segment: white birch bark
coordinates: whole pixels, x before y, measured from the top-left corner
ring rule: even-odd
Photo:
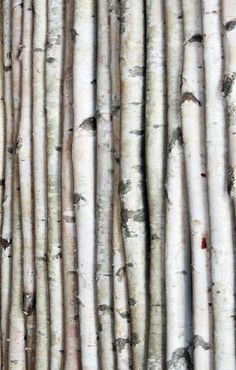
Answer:
[[[2,222],[3,210],[2,205],[4,193],[5,177],[4,169],[5,155],[5,115],[4,92],[4,86],[3,53],[3,5],[1,1],[0,8],[0,64],[0,236],[2,233]],[[0,326],[0,363],[2,367],[2,345],[1,324]],[[1,309],[0,312],[1,315]]]
[[[191,287],[190,264],[189,253],[190,255],[190,248],[188,224],[188,215],[186,195],[185,173],[184,168],[183,143],[181,126],[180,105],[180,85],[182,68],[183,42],[182,9],[180,0],[171,1],[167,0],[165,6],[167,33],[167,86],[168,92],[167,96],[168,102],[168,146],[167,165],[166,210],[166,261],[165,265],[166,285],[167,327],[167,368],[180,370],[192,368],[191,350]]]
[[[181,102],[182,114],[182,125],[184,145],[186,174],[190,214],[191,241],[192,257],[191,261],[192,267],[193,307],[193,351],[194,369],[212,369],[212,340],[211,293],[210,258],[209,225],[207,190],[206,160],[205,139],[204,110],[204,88],[202,34],[201,3],[200,1],[183,0],[184,44],[184,55],[182,79],[182,98]]]
[[[121,212],[119,192],[120,172],[120,67],[119,63],[120,49],[120,5],[118,0],[110,0],[110,54],[111,52],[110,68],[112,97],[112,113],[113,135],[113,146],[114,150],[113,161],[114,170],[113,201],[113,226],[112,224],[113,236],[112,240],[113,248],[113,291],[114,313],[114,331],[116,351],[116,362],[117,370],[125,370],[130,368],[131,363],[130,340],[130,313],[128,303],[127,280],[122,232],[121,225]]]
[[[97,292],[97,308],[99,335],[99,356],[101,368],[115,369],[115,365],[114,361],[113,312],[112,271],[112,222],[113,200],[113,148],[112,131],[111,108],[111,92],[110,69],[110,40],[109,17],[109,0],[100,0],[98,4],[97,12],[98,16],[97,26],[98,32],[97,71],[97,92],[96,97],[97,133],[96,198],[96,243],[97,249],[96,270]]]
[[[12,83],[12,65],[11,56],[12,52],[11,47],[11,2],[8,0],[3,0],[3,60],[4,82],[5,121],[5,161],[4,165],[5,171],[5,187],[3,203],[2,229],[1,238],[1,326],[2,342],[3,366],[7,366],[8,348],[8,336],[9,322],[10,288],[11,266],[12,232],[12,201],[13,179],[13,128],[13,116]]]
[[[4,172],[5,150],[5,115],[4,92],[4,80],[3,57],[4,57],[3,50],[3,5],[1,2],[0,9],[0,49],[1,47],[0,54],[0,233],[2,233],[2,222],[3,210],[2,205],[4,193],[5,180],[4,177],[5,176]]]
[[[74,201],[77,231],[78,259],[78,281],[79,297],[78,295],[80,326],[81,354],[82,369],[87,370],[93,370],[98,369],[97,336],[96,314],[95,271],[96,266],[95,235],[95,159],[96,137],[95,98],[95,82],[96,74],[95,67],[96,45],[95,29],[96,24],[95,15],[96,17],[95,0],[75,0],[74,23],[73,34],[75,39],[74,52],[73,86],[74,98],[74,129],[72,153],[74,182]]]
[[[236,77],[236,49],[234,39],[235,41],[236,29],[236,9],[235,2],[231,0],[222,1],[222,19],[224,26],[224,55],[225,59],[224,66],[224,74],[223,93],[226,100],[228,115],[228,119],[227,124],[229,132],[229,162],[230,166],[229,177],[229,182],[228,191],[233,201],[235,213],[236,213],[236,189],[235,185],[236,173],[236,136],[235,123],[236,111],[235,113],[236,93],[235,79]]]
[[[17,157],[15,151],[17,140],[16,142],[19,120],[17,121],[16,117],[20,118],[18,114],[14,118],[14,133],[15,131],[13,162],[14,169],[13,190],[13,237],[12,246],[13,244],[12,253],[12,275],[11,306],[9,318],[10,323],[9,336],[9,349],[8,370],[24,370],[27,368],[26,349],[26,341],[25,318],[22,310],[23,304],[22,288],[23,284],[23,246],[21,222],[20,201],[19,173]],[[13,80],[15,80],[14,76],[15,72],[20,78],[19,69],[13,67]],[[14,97],[17,93],[14,86]],[[14,108],[14,113],[17,109],[17,104]],[[14,66],[14,59],[13,64]]]
[[[73,27],[74,4],[73,0],[66,1],[65,26],[65,52],[63,98],[63,105],[64,109],[63,124],[62,159],[62,247],[63,269],[64,308],[64,327],[65,337],[64,368],[69,370],[72,369],[79,369],[79,341],[78,322],[79,324],[77,297],[78,293],[77,284],[77,259],[76,238],[75,215],[73,203],[73,181],[72,156],[73,122],[72,66],[73,58],[72,56],[74,36],[72,31]]]
[[[23,277],[23,247],[20,202],[19,166],[16,152],[18,131],[19,127],[21,102],[21,68],[19,59],[21,51],[22,25],[23,13],[23,9],[21,1],[17,0],[12,1],[12,66],[13,110],[14,121],[13,138],[13,214],[12,269],[11,281],[12,281],[10,318],[9,341],[9,350],[8,369],[26,369],[26,354],[25,350],[26,344],[25,338],[26,334],[25,327],[25,318],[22,310],[23,302],[22,295]]]
[[[138,370],[144,369],[146,364],[147,301],[146,276],[146,216],[144,200],[144,190],[145,184],[143,166],[143,157],[144,111],[143,107],[144,99],[144,18],[143,14],[144,10],[142,2],[137,2],[133,0],[122,0],[120,5],[121,7],[121,54],[120,58],[121,68],[121,179],[120,186],[121,208],[121,216],[128,281],[128,298],[131,314],[131,339],[133,367]]]
[[[47,269],[47,194],[46,171],[46,127],[45,104],[45,67],[46,45],[47,6],[46,1],[38,0],[34,0],[33,47],[33,110],[32,114],[33,124],[33,159],[34,193],[34,209],[35,231],[35,257],[36,279],[36,321],[37,325],[36,330],[36,358],[35,367],[37,370],[42,369],[49,370],[49,307],[48,292]]]
[[[47,5],[47,39],[46,62],[46,107],[47,129],[47,179],[48,195],[47,199],[48,205],[48,269],[49,291],[50,315],[50,369],[54,370],[62,368],[63,351],[63,302],[62,279],[62,266],[61,259],[62,255],[61,246],[61,128],[62,118],[61,114],[62,94],[62,85],[61,81],[63,72],[62,68],[63,58],[63,13],[64,2],[61,0],[51,0]]]
[[[222,91],[221,93],[223,69],[223,63],[221,11],[221,5],[219,0],[211,0],[207,1],[203,1],[203,23],[206,99],[206,126],[207,160],[209,196],[210,229],[211,251],[212,283],[213,305],[214,335],[214,370],[223,370],[235,369],[236,365],[235,360],[235,330],[234,326],[235,304],[234,294],[235,292],[234,251],[233,226],[232,209],[229,195],[227,192],[227,165],[228,155],[225,110]],[[223,89],[226,96],[229,88],[228,83],[223,83]]]
[[[148,355],[148,369],[162,369],[164,365],[165,355],[165,303],[164,280],[164,220],[165,216],[164,207],[164,182],[166,155],[166,105],[165,64],[164,13],[164,2],[161,0],[147,0],[146,5],[147,24],[146,22],[147,46],[146,88],[146,112],[145,135],[145,148],[147,183],[148,203],[150,226],[150,237],[151,241],[150,250],[150,274],[149,289],[150,293],[149,312],[149,332]]]
[[[21,53],[20,57],[22,70],[21,103],[21,107],[19,129],[17,143],[17,151],[19,163],[20,189],[20,200],[22,216],[23,250],[23,310],[26,317],[27,335],[27,361],[29,366],[33,366],[34,358],[34,353],[35,315],[34,309],[35,303],[35,277],[33,227],[33,206],[32,171],[32,90],[31,86],[32,82],[32,58],[31,54],[32,48],[32,33],[33,9],[31,0],[25,0],[23,7],[23,15],[22,38]]]

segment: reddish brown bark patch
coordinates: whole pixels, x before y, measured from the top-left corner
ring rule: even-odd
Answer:
[[[204,236],[201,241],[201,249],[207,249],[208,244],[207,246],[207,240],[206,236]]]

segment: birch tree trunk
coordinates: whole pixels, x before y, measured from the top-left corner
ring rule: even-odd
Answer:
[[[100,364],[101,368],[115,369],[115,364],[114,360],[113,313],[112,268],[112,222],[113,200],[113,148],[112,131],[111,108],[111,92],[110,69],[110,40],[109,17],[109,0],[101,0],[98,3],[97,15],[98,13],[98,43],[97,66],[97,97],[96,101],[97,129],[97,157],[96,194],[96,233],[97,255],[97,268],[96,272],[97,290],[97,308],[99,331],[99,342]]]
[[[20,187],[22,220],[23,244],[23,297],[23,311],[26,317],[27,333],[27,361],[29,366],[33,366],[34,360],[34,351],[35,321],[35,314],[34,310],[35,302],[35,277],[34,254],[33,219],[32,165],[32,90],[31,86],[32,82],[32,59],[31,55],[32,43],[32,32],[33,10],[31,0],[25,0],[23,8],[23,15],[22,52],[20,57],[22,66],[22,91],[21,108],[19,130],[17,142],[17,151],[19,162]]]
[[[21,50],[22,29],[23,9],[19,0],[12,1],[12,65],[13,111],[14,120],[13,137],[13,234],[12,265],[12,270],[11,279],[12,283],[11,302],[10,316],[9,345],[9,350],[8,369],[26,369],[26,354],[25,350],[26,344],[25,338],[26,336],[24,315],[22,311],[23,301],[22,297],[23,275],[23,250],[22,229],[20,205],[20,195],[19,172],[18,160],[16,152],[18,131],[20,119],[21,99],[21,68],[19,59]]]
[[[64,2],[61,0],[51,0],[47,5],[48,16],[47,33],[46,68],[46,107],[47,129],[47,178],[48,182],[47,186],[48,196],[47,200],[48,204],[48,269],[49,291],[50,315],[50,369],[61,369],[63,356],[63,302],[62,279],[62,266],[61,259],[62,255],[61,246],[61,150],[61,123],[62,86],[63,42],[63,8]]]
[[[121,55],[120,59],[121,67],[121,179],[120,186],[122,230],[123,234],[128,283],[128,298],[131,314],[131,338],[133,367],[136,369],[144,369],[146,365],[146,341],[147,319],[146,262],[146,248],[147,244],[146,231],[146,216],[144,198],[144,192],[145,182],[142,156],[144,127],[144,111],[143,107],[144,91],[144,29],[143,4],[132,0],[121,0]]]
[[[111,103],[112,113],[113,135],[113,146],[114,150],[113,161],[114,172],[113,183],[113,226],[112,224],[113,236],[112,240],[113,248],[113,291],[114,313],[114,332],[116,348],[116,362],[117,370],[125,370],[130,368],[131,364],[130,341],[130,311],[128,305],[127,278],[126,271],[123,240],[121,225],[121,209],[119,193],[120,171],[120,67],[119,63],[120,49],[120,3],[116,0],[110,0],[110,54],[111,52],[110,68],[112,97]]]
[[[11,369],[23,370],[27,368],[26,353],[26,341],[25,318],[22,310],[23,304],[22,294],[23,278],[23,246],[21,222],[20,201],[19,173],[18,162],[16,152],[17,137],[19,121],[19,111],[17,112],[20,95],[17,96],[17,89],[20,93],[19,89],[20,85],[14,85],[14,96],[17,100],[14,100],[14,114],[17,113],[14,117],[14,136],[13,173],[14,177],[13,182],[13,238],[12,245],[13,243],[12,258],[12,274],[11,278],[12,282],[11,300],[10,319],[9,342],[9,357],[8,368]],[[13,65],[16,64],[13,68],[13,81],[15,81],[17,77],[20,78],[20,71],[15,61],[13,59]]]
[[[36,319],[37,323],[36,334],[36,360],[35,367],[37,370],[44,369],[49,369],[49,307],[48,292],[47,269],[47,194],[46,171],[46,127],[45,104],[45,67],[46,45],[47,7],[46,1],[34,0],[34,17],[33,48],[33,136],[33,148],[34,192],[34,208],[35,230],[35,257],[36,279]]]
[[[95,187],[95,159],[96,137],[95,98],[95,90],[96,76],[95,69],[96,41],[95,0],[75,0],[74,23],[73,34],[75,39],[74,52],[73,86],[74,96],[74,129],[72,155],[74,174],[74,201],[77,231],[78,259],[78,282],[79,296],[78,296],[80,324],[81,356],[82,368],[85,370],[93,370],[98,369],[97,336],[96,314],[95,273],[95,207],[95,199],[94,195]]]
[[[9,0],[3,0],[3,60],[4,82],[5,121],[5,161],[4,165],[5,171],[5,189],[3,203],[2,229],[1,238],[1,326],[2,342],[3,366],[7,367],[8,355],[8,339],[10,294],[11,266],[12,233],[12,201],[13,179],[13,151],[12,147],[13,143],[13,122],[12,77],[12,67],[11,56],[12,52],[11,47],[11,4]]]
[[[146,23],[147,45],[146,91],[146,112],[145,135],[145,149],[147,180],[148,203],[150,226],[151,249],[150,262],[150,289],[149,318],[150,318],[149,329],[148,360],[148,369],[162,369],[164,365],[165,355],[165,303],[164,280],[164,220],[165,216],[164,207],[164,184],[166,153],[166,96],[165,73],[164,4],[162,0],[148,0],[146,4],[147,25]]]
[[[0,235],[2,235],[2,222],[3,210],[2,205],[4,193],[5,177],[4,169],[5,155],[5,115],[4,92],[4,73],[3,56],[4,58],[3,49],[3,5],[1,2],[0,9],[0,65]],[[2,358],[2,345],[1,324],[0,327],[0,363],[3,367]],[[1,309],[0,312],[1,315]]]
[[[191,328],[191,289],[190,262],[189,256],[190,248],[188,224],[188,217],[187,202],[185,194],[186,190],[184,164],[183,147],[183,141],[181,125],[180,106],[180,84],[182,68],[182,46],[183,42],[182,11],[181,3],[179,0],[173,1],[167,0],[165,10],[166,14],[167,34],[167,62],[168,116],[168,150],[167,159],[166,216],[166,272],[166,294],[167,316],[167,369],[192,369],[191,348],[192,333]]]
[[[235,213],[236,215],[236,188],[235,184],[236,174],[236,157],[235,150],[236,146],[235,129],[235,119],[236,115],[235,111],[236,95],[236,88],[235,84],[236,70],[236,49],[234,41],[236,33],[236,9],[235,2],[231,0],[223,1],[222,2],[223,19],[222,19],[224,26],[224,54],[225,58],[224,69],[224,81],[223,92],[226,99],[227,108],[228,112],[228,120],[227,124],[229,132],[229,158],[230,170],[229,187],[228,191],[233,201]]]
[[[72,64],[73,60],[72,56],[74,35],[72,31],[73,27],[74,0],[66,1],[65,26],[65,54],[64,75],[63,98],[64,113],[63,122],[62,166],[62,238],[63,274],[64,296],[64,320],[65,344],[64,365],[65,369],[79,369],[79,345],[78,336],[79,338],[78,325],[77,284],[77,259],[76,238],[75,215],[73,203],[73,178],[72,159],[73,119],[72,68]]]
[[[2,205],[4,194],[5,179],[4,178],[5,175],[4,170],[5,148],[5,115],[4,92],[4,71],[3,66],[4,68],[3,61],[4,55],[3,50],[3,46],[4,42],[3,37],[3,5],[1,2],[0,9],[0,45],[1,49],[0,52],[0,231],[2,234],[2,227],[3,209]]]
[[[204,114],[204,86],[203,63],[201,7],[201,2],[197,1],[193,2],[188,0],[183,0],[184,40],[184,55],[182,79],[182,125],[184,142],[185,160],[190,216],[192,258],[193,308],[193,335],[194,369],[212,369],[212,360],[211,353],[212,349],[211,304],[211,293],[210,258],[209,229],[207,187],[206,162],[205,137]]]
[[[203,1],[203,22],[204,44],[205,77],[206,93],[206,118],[207,162],[209,194],[209,204],[212,260],[212,283],[214,326],[214,370],[222,369],[227,370],[235,368],[235,334],[234,325],[235,303],[234,297],[235,289],[234,254],[233,223],[232,212],[229,195],[227,192],[227,163],[228,155],[225,113],[223,97],[221,90],[221,82],[223,70],[223,63],[221,29],[221,21],[220,16],[221,8],[219,0],[212,0],[208,1]],[[229,92],[229,82],[227,79],[223,86],[224,93],[226,96]],[[231,183],[229,180],[229,188]]]

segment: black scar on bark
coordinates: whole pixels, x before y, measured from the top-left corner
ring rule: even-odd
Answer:
[[[203,338],[201,336],[197,335],[195,335],[193,339],[193,346],[195,350],[197,347],[201,347],[205,350],[209,350],[210,348],[210,347],[209,343],[205,342]]]
[[[181,359],[184,359],[187,366],[186,369],[191,370],[193,370],[193,366],[190,354],[187,348],[181,347],[183,348],[178,348],[177,350],[172,353],[171,360],[170,359],[167,363],[167,369],[174,368],[175,368],[176,364],[178,367],[178,364]]]
[[[228,194],[231,196],[232,196],[235,186],[235,178],[233,169],[230,169],[228,172],[227,190]]]
[[[185,92],[184,94],[183,92],[181,103],[184,103],[186,101],[191,101],[199,105],[200,106],[201,106],[201,102],[190,92]]]
[[[126,346],[129,342],[129,340],[125,338],[117,338],[116,341],[116,347],[119,353],[123,352],[121,351],[124,350]]]
[[[111,307],[104,304],[98,306],[98,311],[100,311],[105,314],[105,313],[109,313],[112,312],[112,308]]]
[[[55,60],[56,59],[52,57],[48,57],[50,58],[47,58],[47,62],[49,63],[53,63]]]
[[[78,34],[76,30],[72,28],[71,31],[71,38],[73,42],[75,41],[76,37],[77,35],[78,37]]]
[[[224,81],[223,80],[222,91],[224,93],[224,97],[226,97],[232,92],[232,88],[234,80],[234,77],[226,77]]]
[[[140,66],[138,65],[136,66],[132,67],[134,68],[129,69],[129,74],[131,77],[144,76],[145,72],[145,70],[144,66]]]
[[[131,182],[132,181],[128,180],[126,182],[122,180],[121,179],[119,186],[119,193],[123,195],[128,193],[131,189],[132,185],[131,187]]]
[[[201,43],[203,39],[203,36],[200,34],[196,34],[192,36],[189,40],[190,43],[194,42],[198,42]]]
[[[96,117],[92,116],[93,117],[89,117],[84,120],[83,121],[80,125],[79,127],[88,131],[91,130],[91,131],[95,131],[96,129]]]
[[[12,70],[12,66],[11,65],[7,66],[4,65],[3,68],[4,72],[8,72]]]
[[[7,149],[8,153],[13,154],[13,147],[9,146]]]
[[[32,314],[35,307],[36,302],[35,295],[34,295],[27,293],[23,293],[23,313],[27,316],[33,315]]]
[[[3,238],[1,238],[1,247],[4,249],[8,248],[12,243],[12,239],[9,240],[9,241]]]
[[[62,149],[62,147],[61,146],[57,146],[55,147],[56,151],[61,151]]]
[[[5,185],[5,179],[1,179],[0,182],[0,186],[4,187]]]
[[[130,133],[133,134],[140,136],[144,135],[144,130],[131,130]]]
[[[141,342],[137,333],[131,333],[131,345],[134,346],[138,345],[140,342],[141,344]]]
[[[73,216],[64,216],[64,220],[68,223],[75,223],[75,217]]]
[[[236,25],[236,19],[235,19],[233,20],[232,20],[226,23],[224,27],[226,31],[230,31],[234,29]]]
[[[183,136],[181,127],[179,127],[175,129],[172,134],[169,142],[168,148],[169,154],[172,151],[173,147],[174,146],[176,142],[181,146],[184,144],[183,140]]]
[[[74,193],[73,196],[73,203],[74,205],[79,204],[81,200],[85,202],[86,200],[86,198],[85,198],[81,195],[77,193]]]
[[[129,298],[128,301],[128,305],[131,306],[135,306],[136,304],[136,300],[133,298]]]

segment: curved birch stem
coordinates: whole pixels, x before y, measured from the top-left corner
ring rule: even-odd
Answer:
[[[22,27],[23,11],[21,1],[17,0],[14,0],[12,4],[12,76],[14,125],[13,136],[13,234],[12,265],[12,282],[11,305],[10,313],[9,346],[9,361],[8,365],[9,369],[26,369],[25,336],[26,336],[24,315],[22,311],[23,302],[22,298],[23,274],[23,247],[20,202],[19,166],[16,152],[18,131],[19,127],[21,102],[21,68],[19,59],[21,50]]]
[[[165,168],[166,120],[166,107],[165,103],[166,99],[165,75],[164,24],[164,4],[162,0],[148,0],[146,6],[147,22],[146,26],[147,38],[147,58],[146,81],[146,113],[145,136],[147,183],[148,203],[151,237],[150,274],[150,291],[149,320],[148,369],[162,369],[164,365],[165,353],[165,304],[164,281],[164,204],[164,182]],[[158,153],[158,159],[155,154]]]
[[[117,370],[128,370],[131,364],[130,341],[130,313],[128,305],[127,279],[125,263],[124,249],[121,225],[121,210],[119,194],[120,170],[120,67],[119,63],[120,49],[120,3],[116,0],[110,0],[110,54],[111,52],[110,68],[112,95],[112,112],[113,134],[114,160],[113,161],[114,172],[113,199],[113,223],[112,227],[113,233],[112,241],[113,245],[113,271],[114,327],[114,332],[116,347],[116,362]]]
[[[97,97],[96,101],[97,111],[97,155],[96,196],[96,232],[97,254],[97,267],[96,271],[97,291],[97,308],[99,332],[99,342],[100,364],[101,368],[105,368],[114,369],[113,330],[113,306],[112,277],[112,223],[113,201],[113,147],[112,132],[111,109],[111,92],[110,69],[110,40],[109,17],[109,0],[102,0],[98,2],[98,42],[97,65]]]
[[[63,70],[62,71],[63,35],[63,4],[63,0],[50,0],[47,5],[48,14],[47,35],[46,66],[46,106],[47,128],[47,153],[48,207],[48,269],[49,291],[50,315],[50,344],[51,348],[50,359],[50,369],[61,369],[63,356],[63,302],[62,279],[61,224],[60,226],[61,218],[61,149],[61,102],[62,84],[61,82]]]
[[[77,231],[78,259],[79,316],[80,322],[81,356],[82,368],[85,370],[93,370],[98,369],[97,336],[96,317],[95,270],[95,189],[95,156],[96,134],[95,101],[95,58],[96,54],[95,19],[95,0],[75,0],[74,23],[73,33],[75,38],[74,53],[73,85],[74,97],[74,129],[72,153],[74,182],[74,201]]]
[[[5,188],[3,205],[3,208],[1,242],[1,326],[2,342],[3,364],[7,369],[8,353],[8,342],[7,344],[8,335],[10,299],[11,267],[12,233],[12,208],[13,176],[13,110],[12,87],[12,83],[11,38],[11,2],[8,0],[3,0],[3,59],[4,81],[5,120],[5,172]]]
[[[32,0],[25,0],[23,7],[23,25],[21,61],[22,65],[22,91],[20,120],[17,144],[17,150],[19,165],[20,186],[22,221],[23,243],[23,253],[24,257],[23,262],[23,311],[26,316],[27,338],[28,365],[33,367],[34,359],[34,351],[35,319],[34,307],[35,305],[35,277],[34,254],[33,225],[33,209],[32,174],[32,90],[31,86],[32,82],[32,59],[31,55],[32,47],[32,29],[33,15]]]
[[[72,160],[71,156],[72,152],[73,126],[73,116],[72,65],[73,35],[72,31],[73,27],[74,1],[70,0],[66,2],[65,27],[65,54],[64,75],[63,98],[64,113],[63,122],[62,162],[62,246],[63,268],[64,308],[64,322],[65,342],[64,369],[79,369],[79,341],[78,324],[77,285],[77,259],[76,238],[75,215],[73,203],[73,177]]]
[[[214,333],[214,369],[218,370],[222,369],[227,370],[236,368],[235,358],[235,330],[234,325],[235,303],[234,295],[235,291],[235,268],[234,264],[235,258],[234,252],[233,225],[232,211],[231,207],[229,194],[227,192],[227,163],[228,155],[225,113],[223,97],[221,91],[221,83],[223,68],[221,24],[220,14],[221,10],[220,0],[203,0],[203,7],[204,58],[205,64],[206,108],[207,163],[209,194],[210,229],[211,251],[212,283],[213,305]],[[223,88],[226,96],[229,88],[229,83],[224,83]]]
[[[167,316],[167,368],[172,370],[177,368],[181,370],[191,368],[192,362],[190,350],[192,337],[191,334],[191,291],[190,262],[189,256],[190,248],[188,224],[187,219],[188,215],[187,204],[185,193],[185,181],[183,147],[182,149],[183,142],[181,126],[180,107],[180,84],[182,68],[182,45],[183,41],[182,36],[182,9],[180,0],[171,1],[167,0],[165,9],[167,29],[167,62],[168,116],[168,153],[167,158],[166,217],[166,272],[166,294]]]
[[[190,216],[192,259],[193,308],[193,339],[194,361],[194,369],[212,369],[212,341],[211,294],[210,257],[209,226],[206,163],[205,136],[204,115],[204,86],[202,36],[201,3],[199,0],[193,2],[188,0],[183,0],[184,44],[184,57],[182,79],[182,125],[184,144],[185,160]]]
[[[144,369],[146,362],[146,341],[147,319],[146,260],[146,216],[144,200],[144,180],[142,154],[144,129],[143,125],[144,66],[144,20],[143,13],[144,11],[142,2],[137,2],[133,0],[121,0],[121,7],[121,124],[121,178],[120,187],[122,228],[124,243],[128,282],[128,298],[131,314],[131,338],[133,367],[136,369]]]
[[[37,325],[36,330],[36,356],[35,367],[37,370],[44,369],[49,369],[49,307],[48,292],[47,269],[47,194],[46,171],[46,127],[45,104],[45,71],[46,39],[47,11],[47,6],[46,1],[38,0],[34,0],[34,21],[33,26],[34,28],[33,37],[33,108],[32,116],[33,122],[33,158],[34,192],[35,239],[35,256],[36,278],[36,321]]]

